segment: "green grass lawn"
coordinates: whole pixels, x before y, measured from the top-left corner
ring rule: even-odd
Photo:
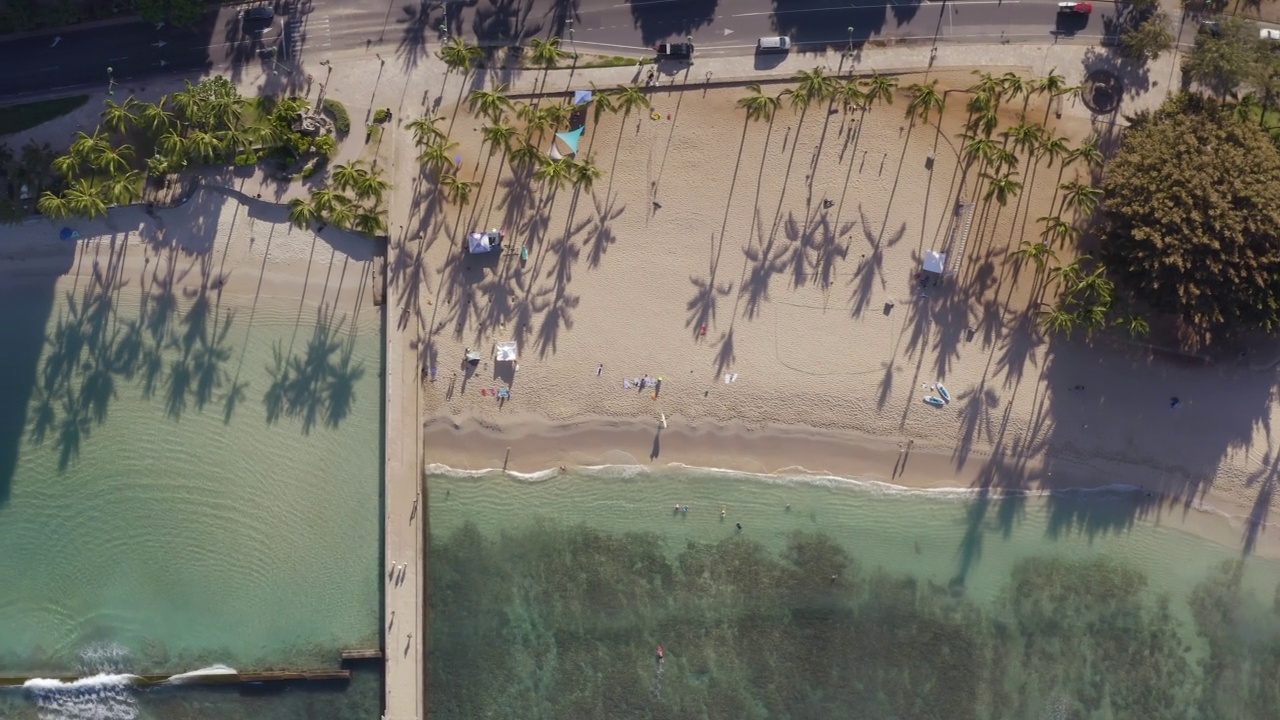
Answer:
[[[30,129],[74,111],[84,105],[89,99],[88,95],[78,95],[69,97],[59,98],[15,105],[0,107],[0,136],[9,135]]]

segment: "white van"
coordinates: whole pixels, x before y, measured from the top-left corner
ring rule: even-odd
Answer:
[[[758,39],[757,49],[761,51],[776,51],[785,52],[791,48],[791,41],[789,37],[783,36],[772,36],[770,37],[762,37]]]

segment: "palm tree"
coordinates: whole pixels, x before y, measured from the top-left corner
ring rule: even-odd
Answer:
[[[356,163],[348,163],[335,166],[332,173],[332,182],[337,189],[343,191],[354,188],[359,178],[362,171],[354,165]]]
[[[553,67],[565,57],[565,53],[560,47],[560,37],[551,37],[546,40],[532,39],[530,44],[532,48],[531,59],[535,64],[548,68]]]
[[[337,142],[333,135],[322,135],[314,139],[312,145],[312,149],[317,153],[327,158],[332,158],[337,153]]]
[[[1089,256],[1085,255],[1069,264],[1064,266],[1058,266],[1051,270],[1049,274],[1050,278],[1058,283],[1065,293],[1070,294],[1079,284],[1083,277],[1083,273],[1080,266],[1080,260]]]
[[[1034,84],[1034,91],[1048,95],[1052,98],[1062,94],[1067,88],[1066,79],[1063,75],[1056,73],[1056,65],[1048,75],[1037,80]]]
[[[494,154],[500,149],[505,153],[510,153],[512,142],[516,135],[516,128],[500,120],[493,125],[486,125],[481,128],[483,142],[489,146],[490,154]]]
[[[64,196],[72,214],[88,219],[92,219],[101,215],[105,216],[107,212],[106,203],[97,190],[87,180],[82,178],[71,183],[65,191]]]
[[[610,93],[606,92],[595,91],[593,94],[592,104],[593,112],[593,122],[598,124],[602,116],[607,112],[611,113],[616,111],[612,101]]]
[[[1016,170],[1009,170],[999,176],[983,172],[982,177],[988,181],[989,185],[983,199],[989,201],[994,197],[1001,206],[1005,206],[1009,198],[1016,197],[1023,185],[1014,178],[1019,174]]]
[[[543,115],[547,120],[547,125],[550,129],[557,130],[568,125],[569,121],[572,116],[574,110],[573,106],[567,103],[559,103],[549,105],[540,109],[539,113]]]
[[[122,135],[126,133],[137,118],[131,110],[139,104],[133,97],[128,97],[123,104],[118,104],[109,99],[105,101],[106,108],[100,115],[106,127]]]
[[[473,64],[483,56],[483,51],[477,46],[468,45],[460,35],[453,35],[437,52],[437,56],[444,62],[449,70],[460,70],[464,73],[469,72]]]
[[[491,90],[487,90],[482,88],[474,90],[470,93],[468,98],[470,110],[482,117],[486,117],[496,123],[500,122],[506,110],[512,107],[510,99],[506,97],[505,92],[509,86],[505,84],[500,84]]]
[[[872,76],[868,79],[866,95],[868,102],[883,102],[890,105],[893,103],[894,93],[898,85],[897,77],[885,76],[873,72]]]
[[[469,204],[471,193],[476,185],[475,182],[461,180],[454,175],[449,174],[441,176],[440,180],[440,184],[448,196],[460,205],[465,206]]]
[[[100,154],[102,150],[110,148],[109,139],[96,128],[92,136],[80,131],[75,134],[75,139],[69,147],[69,151],[84,160],[91,162]]]
[[[601,178],[604,173],[589,156],[581,159],[572,161],[570,167],[570,182],[577,187],[590,191],[595,181]]]
[[[1232,104],[1232,111],[1237,120],[1244,122],[1251,122],[1255,112],[1262,107],[1255,93],[1250,92],[1241,97]]]
[[[453,151],[459,143],[440,140],[426,147],[420,154],[418,159],[424,168],[432,169],[439,173],[456,164],[453,155]]]
[[[350,187],[356,194],[358,200],[373,200],[375,205],[379,204],[384,194],[390,187],[389,182],[382,178],[380,172],[370,172],[366,170],[360,170]]]
[[[1147,320],[1137,315],[1131,315],[1122,321],[1131,337],[1138,338],[1147,336],[1150,332],[1150,327]]]
[[[162,96],[155,104],[142,104],[137,115],[139,122],[155,133],[164,133],[176,120],[174,114],[166,109],[168,102],[168,96]]]
[[[115,174],[106,180],[102,188],[102,194],[107,201],[115,205],[128,205],[140,200],[142,192],[142,174],[135,170],[130,170],[121,174]]]
[[[991,110],[996,103],[998,97],[984,91],[974,92],[966,103],[966,111],[972,116]]]
[[[157,148],[168,158],[176,160],[185,158],[187,150],[187,145],[185,139],[173,128],[161,135],[157,142]]]
[[[517,169],[522,169],[541,164],[543,157],[542,152],[526,138],[520,138],[520,144],[509,152],[508,159],[511,164]]]
[[[998,105],[1005,91],[1004,84],[990,73],[973,70],[972,74],[977,75],[979,79],[977,83],[967,89],[969,93],[985,95],[992,100],[993,104]]]
[[[823,67],[819,66],[809,71],[801,71],[794,79],[798,83],[794,93],[805,97],[805,106],[813,101],[829,100],[833,95],[839,83],[837,79],[828,75]]]
[[[1097,305],[1110,306],[1114,298],[1114,283],[1106,277],[1106,267],[1100,264],[1095,267],[1093,271],[1079,279],[1074,288],[1069,290],[1069,294],[1078,296],[1091,301],[1091,304]]]
[[[993,145],[990,163],[996,169],[1015,168],[1019,165],[1019,159],[1015,152],[1002,146]]]
[[[868,94],[862,87],[858,79],[852,78],[846,81],[838,83],[833,90],[833,97],[840,101],[843,109],[846,113],[855,110],[862,111],[868,108],[870,101]]]
[[[1081,232],[1079,228],[1056,215],[1048,215],[1037,218],[1037,222],[1043,223],[1045,227],[1041,234],[1045,242],[1049,243],[1060,240],[1077,238]]]
[[[634,109],[639,108],[648,109],[652,106],[649,99],[638,87],[629,85],[620,85],[613,91],[614,99],[614,106],[624,114],[624,121]]]
[[[989,107],[972,116],[965,126],[972,132],[980,132],[989,138],[999,123],[999,118],[998,113],[995,107]]]
[[[1048,309],[1041,309],[1037,314],[1037,322],[1042,329],[1052,335],[1058,335],[1069,336],[1076,326],[1077,319],[1076,314],[1059,305]]]
[[[356,213],[351,224],[352,229],[358,232],[368,235],[373,236],[381,234],[385,231],[385,224],[380,214],[372,211],[361,211]]]
[[[1079,160],[1085,161],[1087,167],[1091,168],[1095,166],[1100,165],[1103,159],[1103,155],[1098,146],[1098,142],[1096,136],[1083,141],[1077,148],[1068,153],[1066,162],[1069,164]]]
[[[224,148],[213,133],[200,130],[196,130],[189,135],[186,141],[187,148],[191,156],[202,162],[211,162],[219,157]]]
[[[1033,83],[1014,72],[1010,71],[1004,74],[999,80],[1001,85],[1004,97],[1011,100],[1020,96],[1024,96],[1024,114],[1025,110],[1026,100],[1028,100],[1033,89]]]
[[[997,148],[996,144],[989,138],[974,135],[966,133],[961,136],[966,142],[962,149],[962,153],[968,163],[972,163],[980,159],[989,161],[994,157],[994,153]]]
[[[348,200],[329,187],[325,187],[316,190],[311,193],[310,206],[316,216],[325,217],[329,216],[335,209]]]
[[[313,204],[302,198],[292,198],[288,204],[289,220],[292,225],[300,229],[309,229],[319,218],[319,214]]]
[[[43,215],[51,219],[66,219],[72,215],[72,209],[70,204],[66,198],[47,190],[42,193],[37,202],[37,210]]]
[[[93,160],[92,164],[96,167],[105,171],[110,175],[115,175],[128,172],[129,168],[128,160],[135,156],[132,146],[126,144],[116,148],[108,146],[102,149]]]
[[[69,152],[54,159],[51,164],[52,168],[61,175],[69,179],[73,179],[80,174],[81,166],[81,159],[74,154]]]
[[[330,224],[345,229],[351,228],[357,214],[358,208],[346,197],[338,195],[335,203],[329,210],[326,215]]]
[[[1040,155],[1048,158],[1048,166],[1051,168],[1055,160],[1065,157],[1070,153],[1069,145],[1064,137],[1055,135],[1051,131],[1047,131],[1046,135],[1042,137],[1039,149]]]
[[[1034,262],[1036,266],[1038,275],[1044,271],[1049,260],[1056,259],[1056,253],[1048,243],[1023,240],[1018,248],[1010,253],[1010,257]]]
[[[559,189],[570,179],[573,173],[568,160],[547,160],[540,165],[535,172],[534,176],[538,179],[551,185],[553,189]]]
[[[1020,150],[1029,154],[1037,148],[1043,136],[1044,128],[1038,124],[1022,121],[1006,130],[1002,133],[1006,138],[1010,139],[1015,150]]]
[[[407,122],[404,127],[412,132],[416,146],[421,147],[445,140],[447,136],[444,130],[435,125],[444,118],[440,116],[424,117]]]
[[[944,96],[937,91],[938,79],[934,80],[928,84],[914,83],[906,89],[912,97],[907,106],[906,117],[914,119],[917,115],[922,123],[927,123],[930,112],[936,110],[940,116],[945,104]]]
[[[1099,206],[1102,194],[1102,190],[1074,181],[1060,184],[1059,189],[1064,192],[1063,207],[1071,207],[1085,215],[1092,215]]]
[[[781,104],[778,96],[771,95],[764,93],[760,83],[752,83],[747,86],[752,94],[738,100],[736,104],[739,108],[745,109],[747,118],[752,121],[771,122],[775,112]]]

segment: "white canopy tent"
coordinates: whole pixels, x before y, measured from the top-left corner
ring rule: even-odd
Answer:
[[[499,362],[516,362],[518,358],[517,342],[513,341],[502,341],[495,343],[495,360]]]
[[[484,233],[470,233],[467,237],[469,253],[476,254],[487,253],[494,249],[489,235]]]
[[[940,275],[945,272],[946,258],[945,254],[930,250],[925,254],[922,265],[922,269],[926,272],[936,273]]]

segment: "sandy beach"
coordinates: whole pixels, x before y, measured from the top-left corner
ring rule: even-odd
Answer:
[[[506,445],[513,447],[508,466],[523,470],[628,457],[639,464],[676,462],[765,471],[794,467],[917,485],[1026,490],[1126,483],[1156,490],[1137,515],[1171,518],[1202,502],[1235,517],[1250,548],[1273,503],[1272,368],[1256,360],[1265,350],[1214,364],[1107,336],[1048,339],[1034,325],[1033,268],[1008,256],[1058,206],[1057,185],[1085,171],[1040,159],[1021,168],[1025,190],[1005,206],[972,195],[978,172],[959,158],[964,95],[953,93],[940,125],[905,119],[906,96],[849,116],[817,104],[802,115],[784,104],[772,123],[749,123],[734,105],[743,88],[651,92],[654,114],[608,115],[589,125],[582,150],[607,172],[590,191],[522,182],[479,146],[479,121],[462,113],[452,127],[470,177],[482,182],[474,205],[411,217],[426,242],[427,275],[421,298],[426,360],[438,378],[424,392],[428,460],[461,467],[500,467]],[[468,257],[459,246],[465,231],[494,227],[507,229],[512,249],[500,257]],[[1035,97],[1026,112],[1075,144],[1093,131],[1075,112],[1061,120]],[[952,276],[922,287],[917,273],[928,250],[948,251]],[[517,341],[519,363],[494,363],[494,342]],[[954,397],[944,409],[922,403],[940,380]],[[961,203],[976,203],[963,254],[957,257],[964,221]],[[941,74],[942,87],[961,90],[973,81],[967,73]],[[905,472],[894,468],[899,443],[911,443],[914,455]],[[473,368],[462,361],[466,349],[480,350],[486,359]],[[1017,123],[1021,101],[1001,113],[1005,126]],[[844,452],[844,437],[859,437],[858,453]],[[633,384],[661,377],[660,389]],[[506,386],[509,400],[490,396]],[[904,76],[901,87],[924,77]]]

